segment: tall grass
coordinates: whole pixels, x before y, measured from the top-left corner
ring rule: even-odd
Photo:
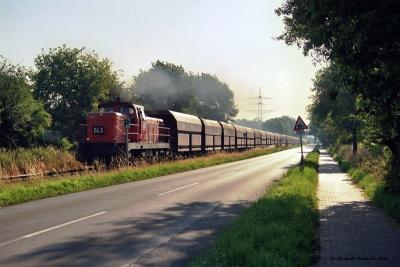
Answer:
[[[316,151],[307,156],[303,172],[299,167],[292,167],[278,184],[271,187],[266,191],[265,195],[246,209],[230,227],[218,237],[214,246],[203,255],[194,260],[191,266],[302,266],[310,266],[312,262],[312,256],[316,246],[316,236],[318,220],[317,198],[316,194],[318,178],[317,168],[319,155]]]
[[[0,150],[0,177],[12,176],[15,175],[54,172],[75,168],[83,168],[82,164],[75,160],[75,158],[73,154],[51,147],[39,147],[37,148],[28,148],[26,149],[22,148],[11,150]]]
[[[391,217],[400,223],[400,195],[395,193],[388,192],[386,189],[387,185],[384,177],[387,171],[387,163],[389,159],[389,155],[385,149],[381,147],[369,148],[371,149],[362,148],[356,157],[353,157],[350,152],[350,148],[347,146],[342,146],[341,148],[330,152],[336,152],[334,156],[335,159],[343,170],[349,173],[352,178],[363,190],[367,198],[378,207],[382,209],[389,217]]]
[[[219,153],[208,156],[187,159],[175,161],[135,167],[128,167],[112,171],[94,174],[90,174],[81,176],[67,177],[55,180],[35,180],[30,182],[15,184],[0,184],[0,207],[48,197],[87,190],[102,187],[156,177],[216,165],[250,158],[268,154],[287,149],[287,147],[256,149],[243,152],[225,153]]]

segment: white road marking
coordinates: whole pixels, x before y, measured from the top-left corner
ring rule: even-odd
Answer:
[[[0,242],[0,247],[6,246],[7,245],[18,241],[24,239],[24,237],[21,237],[11,240],[1,243]]]
[[[101,215],[106,213],[106,211],[102,211],[88,216],[70,221],[59,225],[55,226],[39,231],[29,234],[23,236],[12,240],[1,243],[0,242],[0,247],[16,242],[20,240],[28,238],[45,233],[71,224],[75,223]]]
[[[200,183],[198,182],[191,184],[177,188],[163,193],[156,195],[159,197],[164,195],[167,194],[180,190],[193,186],[197,185]]]
[[[234,171],[230,171],[232,172],[229,172],[219,176],[220,177],[224,177],[232,174],[236,172]]]
[[[70,221],[56,226],[52,227],[39,231],[26,235],[22,236],[25,238],[33,237],[34,236],[50,231],[66,226],[77,222],[81,221],[97,216],[101,215],[105,213],[106,213],[106,211],[102,211],[85,217]]]

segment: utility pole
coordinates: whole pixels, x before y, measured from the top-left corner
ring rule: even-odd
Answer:
[[[256,99],[257,101],[257,109],[255,110],[247,110],[250,112],[257,113],[257,120],[262,122],[263,120],[263,114],[269,113],[275,110],[266,110],[262,107],[265,105],[263,102],[264,99],[273,99],[268,97],[263,97],[261,93],[261,87],[259,87],[259,93],[258,97],[253,97],[248,99]]]

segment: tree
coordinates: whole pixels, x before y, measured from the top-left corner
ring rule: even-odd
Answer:
[[[63,46],[50,49],[47,53],[43,51],[35,60],[36,69],[32,76],[34,83],[34,93],[35,97],[43,101],[46,109],[53,117],[52,129],[72,139],[77,131],[80,123],[84,122],[88,112],[97,109],[99,102],[108,99],[112,94],[112,89],[120,86],[117,73],[112,70],[112,64],[109,59],[101,58],[93,52],[85,49],[69,48],[64,45]]]
[[[163,110],[170,109],[180,112],[184,112],[200,116],[205,118],[224,121],[230,121],[239,112],[234,102],[234,95],[227,84],[222,82],[215,76],[206,73],[196,74],[186,72],[182,66],[160,61],[156,61],[148,71],[141,71],[138,76],[134,77],[134,81],[133,90],[139,102],[143,104],[146,109],[155,110]]]
[[[263,123],[262,127],[264,130],[273,132],[287,135],[291,136],[294,134],[293,129],[296,120],[295,119],[288,116],[281,116],[283,117],[274,118],[267,120]]]
[[[181,112],[195,113],[194,105],[195,101],[195,94],[193,88],[190,83],[189,77],[182,66],[175,65],[171,63],[156,61],[148,71],[141,71],[139,75],[133,78],[135,82],[133,90],[139,102],[143,104],[146,109],[155,110],[161,110],[170,109]]]
[[[387,179],[391,186],[400,188],[400,66],[397,61],[400,56],[400,19],[398,1],[390,0],[375,1],[371,0],[360,1],[330,0],[319,1],[288,0],[275,12],[282,17],[285,24],[285,32],[277,39],[284,40],[288,45],[296,44],[303,49],[304,54],[315,54],[315,58],[335,62],[347,67],[357,74],[351,88],[355,94],[359,94],[363,104],[360,108],[368,114],[375,127],[373,134],[375,141],[388,146],[392,153],[389,173]]]
[[[262,129],[262,121],[257,119],[257,118],[250,120],[244,118],[242,119],[237,119],[235,120],[235,124],[247,127],[259,129]]]
[[[338,64],[333,63],[318,72],[312,88],[313,95],[312,102],[308,107],[308,111],[313,125],[319,129],[324,130],[325,135],[322,139],[324,145],[330,144],[334,145],[352,143],[353,147],[353,154],[357,153],[358,144],[360,132],[363,122],[363,114],[360,113],[357,106],[358,102],[358,97],[354,94],[349,86],[348,79],[349,74],[347,70]]]
[[[51,122],[51,116],[45,111],[42,103],[34,99],[31,91],[31,87],[28,83],[28,78],[26,70],[22,67],[11,65],[3,58],[1,58],[0,67],[0,147],[9,148],[14,148],[20,146],[26,147],[35,144],[41,137],[45,129],[49,127]]]
[[[195,110],[198,115],[205,118],[227,122],[232,120],[238,114],[238,109],[235,104],[234,99],[234,94],[227,84],[221,81],[215,76],[205,73],[200,74],[192,76],[193,86],[197,96],[196,106]]]

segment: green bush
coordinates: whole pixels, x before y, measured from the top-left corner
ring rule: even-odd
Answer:
[[[353,156],[346,152],[349,149],[345,146],[340,147],[337,151],[337,153],[334,157],[338,162],[341,168],[348,173],[363,190],[367,198],[373,202],[377,207],[382,208],[385,213],[400,223],[400,195],[394,193],[388,192],[384,177],[387,171],[386,166],[390,156],[387,149],[376,145],[366,148],[362,148],[355,159]]]
[[[68,140],[69,139],[65,137],[63,138],[59,141],[59,142],[58,146],[64,151],[70,151],[73,146],[73,144]]]

